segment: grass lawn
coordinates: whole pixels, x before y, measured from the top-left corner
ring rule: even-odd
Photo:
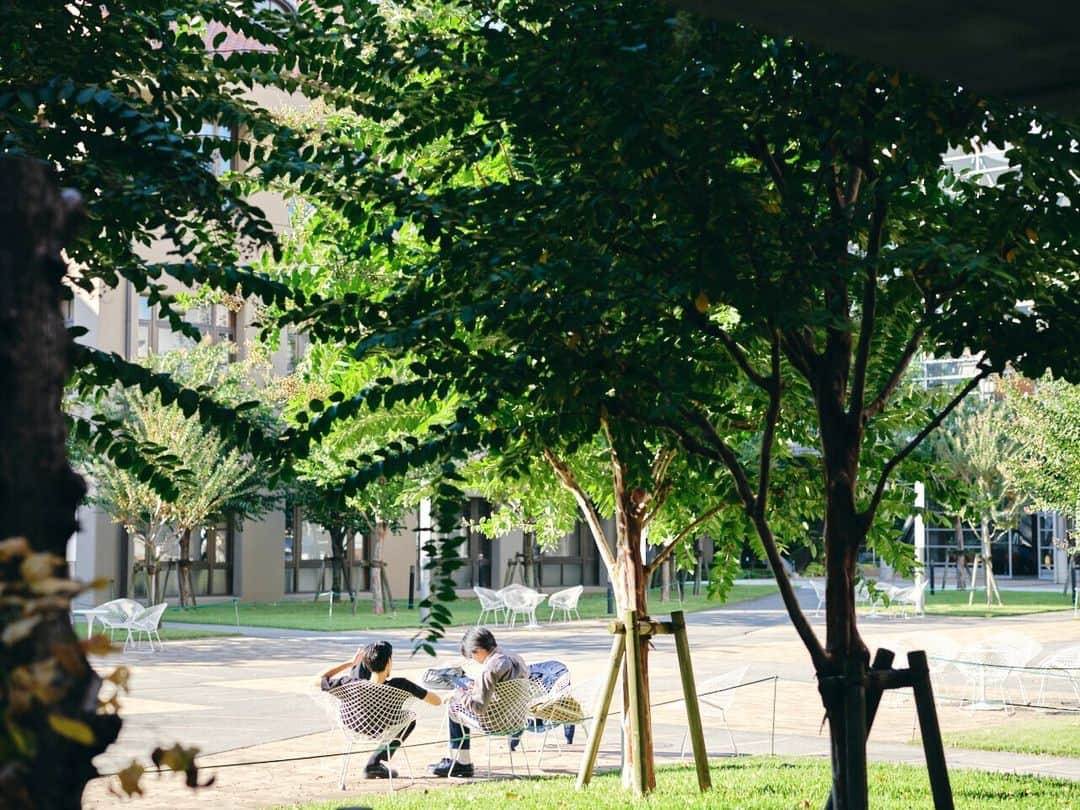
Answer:
[[[162,641],[183,640],[231,636],[237,636],[237,633],[224,626],[221,631],[213,630],[199,630],[183,628],[170,628],[160,627],[158,632]],[[81,638],[86,638],[85,622],[79,620],[76,624],[76,634]],[[123,644],[121,633],[116,633],[117,643]],[[95,634],[99,634],[101,630],[99,625],[95,625]],[[140,634],[140,638],[145,642],[145,635]]]
[[[1053,589],[1042,591],[1009,591],[1001,588],[1002,606],[987,607],[985,603],[985,590],[976,591],[972,606],[968,605],[969,592],[954,589],[938,590],[932,595],[927,590],[925,605],[927,615],[963,617],[979,617],[1012,616],[1055,611],[1072,610],[1071,597]],[[889,612],[899,612],[899,607],[893,607],[885,611],[879,608],[878,615]],[[866,616],[871,612],[869,608],[860,608],[859,613]]]
[[[1011,718],[1007,724],[944,735],[945,744],[951,747],[995,751],[1007,751],[1030,754],[1080,758],[1080,719],[1075,716],[1050,716],[1021,719]]]
[[[404,791],[396,795],[364,794],[362,799],[290,806],[296,810],[337,810],[346,805],[362,804],[377,810],[458,810],[471,807],[510,810],[620,810],[626,807],[669,809],[791,810],[823,807],[829,790],[829,764],[823,759],[738,758],[712,769],[713,789],[704,795],[698,792],[695,771],[689,767],[659,769],[656,790],[648,799],[633,802],[620,787],[618,774],[610,773],[595,777],[589,790],[576,792],[573,779],[568,777],[478,783],[445,788]],[[955,770],[950,775],[956,808],[972,810],[1065,810],[1080,806],[1080,783],[1008,774]],[[932,807],[928,777],[921,766],[870,765],[870,807],[909,810]]]
[[[306,599],[301,601],[241,604],[237,606],[240,625],[321,631],[372,630],[416,627],[419,623],[419,612],[399,605],[396,614],[372,615],[370,600],[359,600],[355,617],[351,614],[348,602],[335,603],[332,620],[328,614],[328,602],[324,599],[316,602]],[[219,603],[186,610],[171,608],[166,611],[164,621],[230,625],[238,623],[233,603]],[[759,598],[776,592],[775,584],[747,585],[738,584],[733,586],[725,603],[707,600],[703,590],[699,596],[687,595],[681,606],[688,612]],[[461,599],[450,604],[454,627],[475,624],[481,613],[477,599]],[[607,617],[606,594],[584,594],[579,603],[579,611],[583,619]],[[649,605],[660,616],[680,606],[677,600],[661,604],[657,590],[651,596]],[[549,612],[542,604],[536,615],[545,624]]]

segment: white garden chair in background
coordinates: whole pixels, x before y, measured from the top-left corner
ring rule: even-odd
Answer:
[[[537,768],[541,768],[543,756],[547,746],[549,732],[564,725],[572,725],[580,728],[586,740],[595,726],[595,710],[605,679],[602,675],[577,683],[571,683],[569,679],[561,680],[550,690],[542,692],[533,699],[529,707],[529,713],[535,721],[533,730],[543,735],[540,741]],[[560,734],[555,737],[557,750],[561,753]]]
[[[920,583],[906,587],[891,587],[887,592],[890,606],[897,606],[901,617],[906,618],[912,610],[921,610],[922,599],[930,581],[924,578]]]
[[[808,590],[812,592],[816,599],[816,606],[814,609],[814,616],[820,615],[826,599],[826,592],[825,585],[812,579],[802,579],[797,582],[797,586],[803,590]]]
[[[139,635],[145,634],[151,651],[155,650],[154,643],[155,638],[161,650],[163,646],[159,633],[159,626],[164,612],[167,607],[167,603],[163,602],[156,605],[142,609],[125,621],[116,624],[114,628],[126,631],[126,636],[123,650],[127,650],[130,644],[137,648]]]
[[[578,609],[578,603],[583,592],[585,586],[579,585],[551,594],[548,598],[548,604],[551,609],[551,613],[549,617],[549,622],[553,621],[557,611],[561,612],[563,622],[569,621],[572,613],[577,619],[581,619]]]
[[[738,754],[737,746],[725,714],[731,707],[736,697],[737,688],[744,680],[749,667],[743,666],[711,678],[698,685],[697,690],[700,710],[703,718],[709,715],[719,718],[728,734],[734,754]],[[684,733],[680,750],[680,759],[684,759],[688,740],[689,728]]]
[[[478,626],[484,624],[485,617],[490,613],[494,616],[496,625],[500,622],[500,614],[502,614],[502,620],[506,620],[507,608],[505,603],[501,596],[496,591],[478,586],[473,589],[476,594],[481,606],[481,612],[477,622]]]
[[[332,723],[343,735],[345,742],[339,778],[339,788],[345,791],[348,765],[351,754],[358,744],[367,750],[373,751],[401,742],[401,736],[417,716],[411,705],[416,700],[411,694],[397,688],[367,681],[353,681],[316,694],[315,699],[322,704]],[[402,747],[400,751],[406,765],[410,781],[414,778],[406,750]],[[393,771],[388,758],[382,765],[388,770],[389,789],[393,790]]]
[[[1073,698],[1075,702],[1074,708],[1080,708],[1080,645],[1074,645],[1050,654],[1040,660],[1037,665],[1039,669],[1040,683],[1039,693],[1035,704],[1043,707],[1046,697],[1046,688],[1049,682],[1057,681],[1066,687],[1071,688]]]
[[[487,769],[489,779],[491,775],[491,756],[494,736],[506,738],[511,771],[516,776],[513,747],[509,744],[512,737],[523,736],[528,724],[529,706],[540,692],[538,686],[528,678],[505,680],[495,685],[490,701],[482,713],[474,714],[461,704],[451,703],[448,708],[449,716],[464,727],[488,736]],[[450,774],[456,769],[460,749],[455,747]],[[531,777],[527,753],[523,743],[522,752],[527,774]]]
[[[536,609],[547,597],[546,595],[523,586],[513,585],[499,591],[498,594],[502,599],[509,613],[508,623],[510,628],[514,627],[518,616],[528,617],[529,621],[527,627],[534,628],[539,626],[536,619]]]
[[[135,600],[126,598],[122,598],[109,601],[93,609],[92,616],[102,623],[109,633],[110,641],[115,640],[115,631],[121,629],[136,615],[145,609],[143,605]],[[92,627],[92,620],[88,631],[88,635]]]

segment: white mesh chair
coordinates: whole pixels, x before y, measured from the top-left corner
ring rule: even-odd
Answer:
[[[921,610],[920,602],[930,582],[924,578],[920,584],[901,588],[893,588],[888,594],[890,604],[898,607],[900,616],[906,618],[912,610]]]
[[[569,621],[572,613],[577,619],[581,619],[578,609],[578,603],[583,592],[585,586],[579,585],[555,593],[548,597],[548,604],[551,609],[551,613],[549,617],[549,622],[554,620],[556,612],[561,612],[563,622]]]
[[[814,609],[814,615],[819,616],[825,604],[826,596],[825,586],[812,579],[805,579],[798,582],[798,587],[803,590],[807,590],[811,591],[816,599],[816,606]]]
[[[1071,688],[1073,698],[1080,707],[1080,645],[1075,645],[1063,649],[1044,657],[1038,664],[1041,679],[1039,693],[1036,703],[1040,706],[1045,705],[1046,693],[1048,683],[1056,681],[1064,688]]]
[[[527,726],[529,707],[538,692],[538,688],[534,682],[526,678],[503,681],[495,685],[492,696],[485,710],[477,715],[462,704],[452,703],[448,706],[449,717],[468,729],[492,737],[504,737],[507,741],[508,755],[512,774],[517,777],[514,760],[514,751],[509,741],[513,737],[523,736]],[[488,739],[487,768],[489,779],[491,775],[491,761],[492,741]],[[453,751],[451,774],[456,766],[460,750],[456,747]],[[525,762],[527,774],[531,777],[527,754],[522,744],[522,756]]]
[[[339,779],[339,788],[345,790],[349,759],[355,746],[360,745],[373,752],[396,743],[401,744],[401,736],[416,719],[416,712],[408,706],[416,699],[411,694],[397,688],[367,681],[353,681],[316,694],[315,699],[322,704],[332,723],[342,734],[345,740]],[[410,781],[414,778],[406,750],[403,746],[398,749],[405,761]],[[389,758],[382,764],[388,770],[389,786],[393,791],[393,774]]]
[[[602,675],[579,683],[571,684],[569,678],[562,678],[549,690],[543,691],[534,698],[529,707],[529,714],[534,719],[533,730],[543,735],[540,742],[537,768],[541,768],[543,756],[547,746],[549,732],[564,725],[572,725],[580,727],[586,739],[595,725],[595,708],[605,679]],[[555,735],[557,750],[562,751],[559,735]]]
[[[546,594],[541,593],[528,588],[517,586],[511,586],[499,592],[507,608],[509,615],[509,627],[514,628],[518,616],[528,617],[528,627],[537,627],[536,612],[537,607],[547,598]]]
[[[502,620],[506,620],[507,608],[505,603],[500,594],[493,590],[481,587],[476,587],[473,589],[476,594],[481,606],[481,612],[476,625],[480,626],[485,623],[485,619],[488,614],[492,614],[495,618],[496,625],[500,622],[500,614],[502,614]]]
[[[965,680],[966,687],[961,706],[968,709],[999,709],[1009,712],[1006,682],[1015,664],[1015,660],[1010,650],[995,643],[977,643],[963,648],[957,655],[957,666]],[[996,689],[1000,702],[991,702],[990,696],[991,689]]]
[[[131,644],[137,648],[139,634],[145,634],[151,651],[155,650],[154,643],[155,638],[161,650],[163,648],[158,629],[164,612],[167,607],[167,603],[163,602],[140,610],[128,620],[115,625],[116,629],[123,629],[127,633],[124,645],[124,651]]]
[[[96,614],[97,618],[109,632],[110,641],[115,639],[115,631],[121,629],[127,629],[123,626],[144,609],[140,603],[132,599],[120,598],[101,604],[96,610],[103,611]]]
[[[748,667],[744,666],[709,679],[698,686],[699,704],[703,718],[710,714],[719,718],[728,734],[734,754],[738,754],[737,746],[725,715],[735,700],[738,686],[744,681]],[[684,733],[680,750],[680,759],[684,759],[688,740],[689,728]]]

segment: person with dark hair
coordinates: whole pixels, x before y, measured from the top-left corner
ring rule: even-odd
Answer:
[[[443,699],[406,678],[389,676],[392,670],[392,645],[386,641],[378,641],[360,648],[351,660],[327,669],[320,676],[320,688],[326,692],[348,683],[366,680],[398,689],[432,705],[441,705]],[[415,723],[410,723],[393,743],[372,753],[365,766],[365,777],[369,779],[385,778],[398,775],[385,765],[415,727]]]
[[[491,631],[483,627],[472,627],[465,633],[460,648],[462,656],[484,665],[480,677],[463,687],[449,699],[448,719],[450,756],[444,758],[439,762],[429,766],[428,770],[436,777],[472,777],[474,772],[471,759],[469,729],[458,720],[463,716],[482,718],[491,698],[496,685],[507,680],[529,678],[529,670],[520,656],[500,649]],[[452,758],[457,751],[457,762]]]

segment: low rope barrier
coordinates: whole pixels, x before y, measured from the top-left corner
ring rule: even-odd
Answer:
[[[213,769],[289,763],[343,756],[341,750],[333,752],[312,754],[261,760],[218,763],[203,766],[199,768]],[[773,702],[772,737],[775,738],[776,685],[779,679],[779,675],[772,675],[731,686],[695,694],[700,698],[770,682],[774,684]],[[411,751],[438,746],[447,746],[449,740],[441,739],[422,743],[402,744],[399,748]],[[653,709],[684,702],[686,697],[678,697],[650,704]],[[599,719],[594,715],[588,715],[573,723],[557,724],[549,727],[554,728],[563,725],[577,725],[585,721]],[[143,772],[149,774],[172,773],[168,768],[148,768]],[[477,733],[469,736],[477,738],[509,736],[504,734]],[[622,714],[617,709],[604,714],[604,720]],[[119,775],[119,770],[107,773],[100,774],[98,778],[109,778]]]

